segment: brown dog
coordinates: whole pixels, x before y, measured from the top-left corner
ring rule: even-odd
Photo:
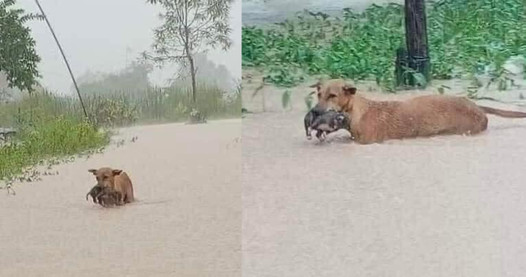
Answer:
[[[325,82],[319,82],[311,86],[317,88],[318,102],[314,109],[320,112],[332,109],[348,113],[352,119],[350,125],[351,133],[357,142],[362,144],[379,143],[386,140],[452,134],[476,134],[486,130],[488,121],[486,113],[509,118],[526,118],[526,113],[522,112],[508,111],[480,106],[464,97],[437,95],[420,96],[406,101],[376,101],[370,100],[356,94],[356,88],[352,83],[339,79],[333,79]]]
[[[110,187],[114,190],[119,193],[119,199],[118,204],[123,205],[121,204],[133,202],[134,200],[133,188],[131,180],[125,172],[119,169],[115,169],[104,167],[97,170],[93,169],[87,170],[95,175],[97,180],[98,186],[105,187]]]

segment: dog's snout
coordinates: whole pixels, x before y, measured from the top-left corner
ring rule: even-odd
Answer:
[[[318,103],[318,104],[314,106],[311,110],[313,113],[320,115],[318,114],[324,114],[322,113],[326,112],[326,108]]]

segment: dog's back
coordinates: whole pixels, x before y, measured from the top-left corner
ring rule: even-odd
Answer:
[[[133,186],[131,180],[127,174],[127,173],[123,171],[119,175],[115,176],[115,184],[116,190],[123,194],[124,200],[125,203],[129,203],[134,201],[134,195]]]

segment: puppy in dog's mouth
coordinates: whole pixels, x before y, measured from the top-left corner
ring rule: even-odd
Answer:
[[[316,137],[321,141],[325,140],[326,136],[330,133],[338,131],[340,129],[347,129],[350,133],[350,117],[344,112],[338,112],[334,110],[329,110],[322,112],[313,108],[305,115],[304,122],[307,139],[311,140],[312,136],[312,132],[316,130]]]

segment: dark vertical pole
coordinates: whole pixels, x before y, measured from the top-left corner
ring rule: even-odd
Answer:
[[[426,20],[425,1],[423,0],[405,0],[405,15],[406,37],[406,42],[408,54],[408,63],[409,67],[422,74],[425,78],[427,83],[430,79],[430,65],[428,43]],[[415,85],[415,79],[410,77],[410,85]]]
[[[67,59],[61,46],[49,21],[40,4],[38,0],[35,0],[36,3],[49,28],[62,56],[64,60],[72,80],[81,104],[85,117],[89,119],[86,109],[77,84],[69,64]]]

